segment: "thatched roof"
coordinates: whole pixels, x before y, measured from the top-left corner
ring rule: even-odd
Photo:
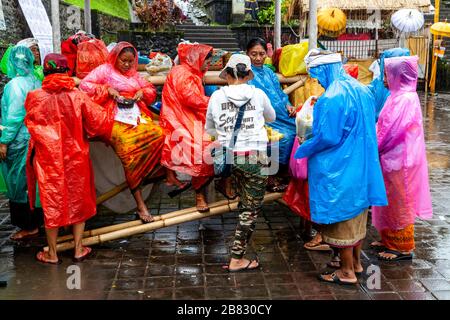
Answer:
[[[431,4],[430,0],[318,0],[318,9],[322,8],[333,7],[338,8],[344,10],[363,10],[370,9],[393,10],[397,10],[405,8],[414,8],[424,12],[428,12]],[[303,9],[304,13],[305,12],[309,11],[309,0],[301,0]]]

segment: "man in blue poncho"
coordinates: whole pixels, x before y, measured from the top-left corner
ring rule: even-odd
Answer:
[[[314,49],[309,52],[305,59],[310,76],[317,79],[326,91],[318,100],[314,107],[313,118],[312,137],[304,142],[296,152],[295,158],[308,158],[308,173],[311,217],[313,222],[322,224],[322,239],[332,247],[339,249],[341,260],[340,268],[334,273],[320,275],[319,280],[343,284],[354,284],[358,282],[355,273],[363,272],[363,268],[360,261],[362,242],[366,235],[366,226],[369,206],[374,205],[383,206],[387,204],[386,195],[379,160],[375,127],[374,99],[368,88],[346,74],[339,54]]]
[[[8,64],[7,68],[8,76],[11,79],[5,87],[1,101],[1,122],[2,128],[0,140],[0,164],[1,172],[5,180],[7,189],[6,196],[9,200],[11,219],[12,224],[22,229],[10,238],[16,240],[21,240],[33,236],[38,235],[38,227],[43,223],[43,217],[41,209],[34,212],[31,211],[28,201],[26,171],[26,162],[30,135],[24,123],[24,119],[26,113],[24,105],[28,92],[41,87],[41,81],[33,74],[34,68],[33,64],[35,59],[31,50],[27,46],[17,45],[11,49],[8,59]]]
[[[378,65],[379,71],[379,75],[375,76],[371,83],[368,86],[374,96],[375,100],[376,119],[378,119],[379,114],[385,103],[390,94],[384,83],[384,60],[388,58],[404,56],[409,56],[410,54],[409,49],[403,48],[395,48],[384,51],[381,55],[380,58],[380,63],[376,62]]]

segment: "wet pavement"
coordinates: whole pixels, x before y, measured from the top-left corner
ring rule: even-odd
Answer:
[[[95,246],[93,256],[84,262],[76,264],[80,269],[80,290],[67,288],[76,283],[71,276],[73,272],[70,252],[61,253],[62,264],[57,266],[41,265],[34,260],[34,254],[46,243],[43,236],[30,242],[14,243],[8,239],[15,228],[10,225],[7,200],[0,198],[0,280],[8,280],[7,288],[0,288],[0,299],[250,299],[349,300],[450,299],[450,213],[448,206],[450,198],[450,94],[443,94],[429,99],[424,107],[425,124],[434,214],[433,220],[417,222],[415,259],[411,262],[380,263],[368,244],[377,238],[376,231],[370,227],[363,254],[364,267],[375,265],[381,269],[380,286],[373,288],[374,278],[364,274],[357,286],[344,287],[319,282],[315,279],[319,272],[325,269],[331,253],[304,251],[300,227],[300,219],[279,203],[267,203],[257,222],[256,230],[250,246],[249,255],[257,255],[262,266],[259,270],[231,275],[221,267],[229,261],[229,249],[237,222],[236,213],[230,213],[200,221],[191,222]],[[162,185],[155,189],[147,203],[154,213],[162,214],[194,205],[193,193],[187,193],[176,199],[167,198],[165,187]],[[134,215],[114,215],[101,208],[99,214],[88,223],[88,229],[135,219]],[[211,200],[221,200],[217,195],[211,194]]]

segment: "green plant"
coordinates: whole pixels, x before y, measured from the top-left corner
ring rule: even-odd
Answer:
[[[147,24],[148,29],[154,31],[158,31],[164,27],[169,20],[170,16],[169,12],[169,8],[167,0],[153,0],[150,5],[147,0],[136,4],[136,13],[141,21]]]
[[[275,3],[273,0],[272,2],[269,6],[259,10],[258,15],[258,23],[261,24],[268,24],[273,25],[275,22]],[[285,17],[289,9],[290,4],[292,0],[282,0],[281,5],[281,15],[284,21],[285,20],[283,17]],[[286,24],[290,23],[285,21]]]

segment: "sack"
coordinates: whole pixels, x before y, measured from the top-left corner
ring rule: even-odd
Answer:
[[[294,144],[291,153],[289,165],[289,172],[292,177],[296,179],[300,179],[303,180],[307,179],[307,158],[295,159],[295,154],[300,144],[297,137],[294,140]]]
[[[306,42],[290,45],[283,47],[278,69],[285,77],[289,77],[294,76],[300,74],[307,74],[306,65],[304,61],[304,58],[308,52],[308,43]]]
[[[107,61],[108,51],[103,41],[98,39],[93,39],[78,44],[77,54],[76,75],[78,78],[82,79],[87,76],[90,72]]]
[[[296,120],[297,136],[305,140],[308,139],[311,134],[312,130],[313,118],[313,108],[314,104],[317,99],[317,96],[311,96],[306,100],[301,109],[296,116]]]

